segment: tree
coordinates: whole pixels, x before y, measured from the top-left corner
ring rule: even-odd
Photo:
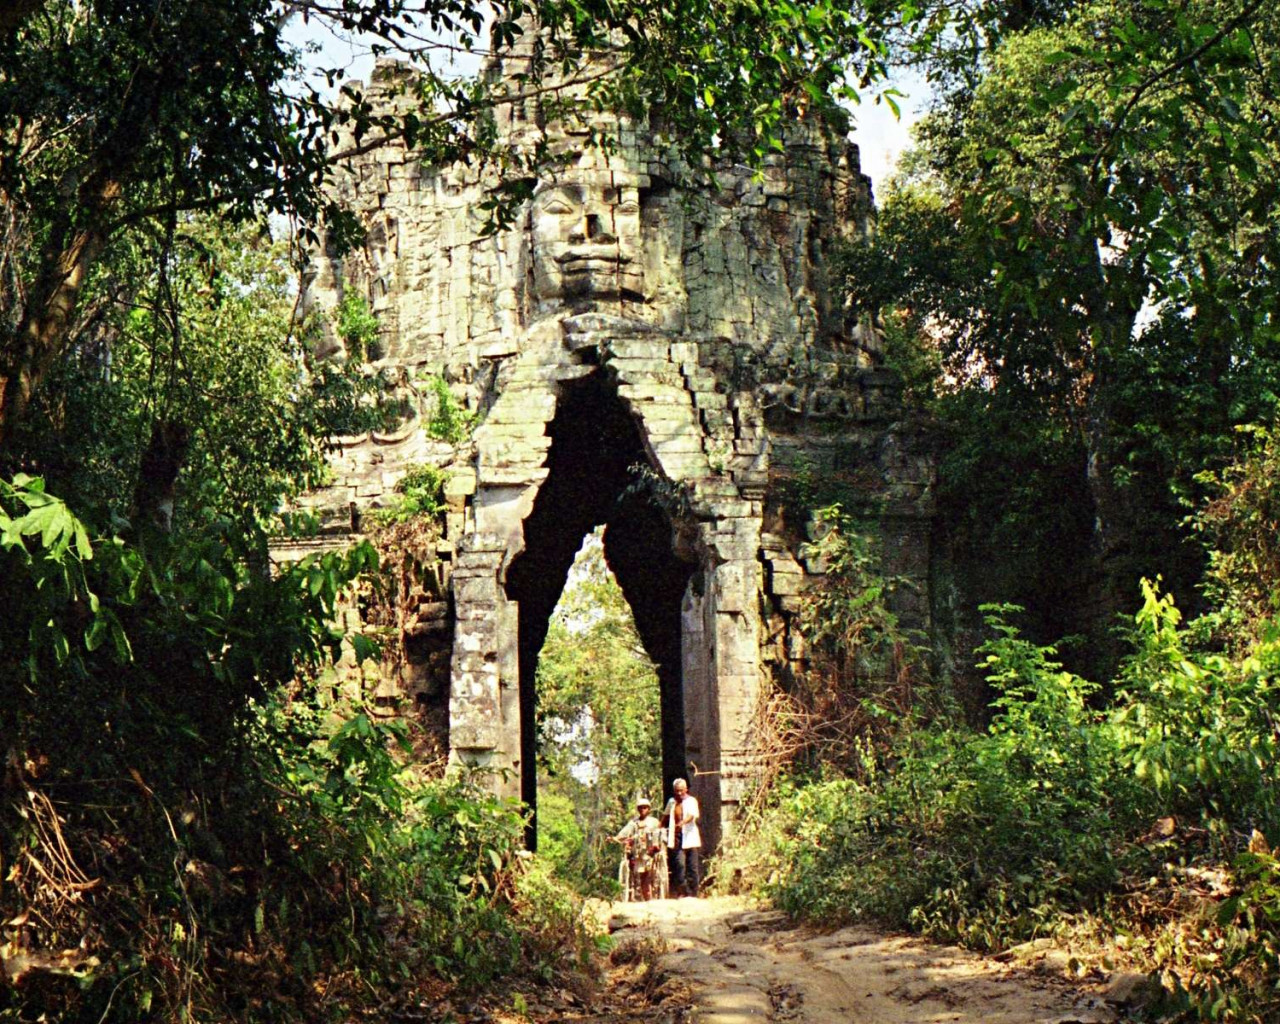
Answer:
[[[352,222],[328,202],[324,187],[334,165],[352,154],[400,139],[430,162],[496,157],[485,111],[540,91],[555,93],[556,102],[609,106],[638,114],[660,106],[669,135],[698,168],[708,153],[741,151],[762,159],[797,106],[829,105],[833,96],[853,93],[845,72],[870,82],[884,69],[879,37],[892,10],[853,15],[827,0],[758,4],[727,0],[686,0],[678,5],[510,0],[493,6],[473,0],[358,0],[352,2],[249,0],[228,5],[189,0],[149,6],[128,0],[92,0],[74,5],[28,0],[8,7],[0,24],[0,445],[27,413],[39,385],[88,332],[113,291],[101,272],[102,259],[139,229],[165,229],[183,212],[206,211],[240,222],[280,213],[312,227],[323,214],[337,239]],[[339,68],[323,69],[340,100],[303,72],[302,56],[285,42],[282,26],[293,15],[316,19],[341,32],[362,32],[379,53],[395,53],[414,63],[417,107],[400,115],[377,114]],[[531,72],[514,96],[500,80],[453,78],[444,59],[459,49],[484,52],[483,34],[489,16],[494,47],[510,46],[531,18],[542,27]],[[602,51],[621,46],[622,60],[591,63]]]
[[[537,679],[540,789],[552,795],[552,806],[563,811],[563,798],[571,798],[579,830],[588,840],[570,861],[589,883],[598,872],[609,875],[613,863],[602,842],[632,813],[638,789],[658,799],[652,791],[662,785],[659,685],[656,669],[645,652],[623,592],[606,566],[599,537],[592,534],[579,557],[553,618],[538,663]]]
[[[1053,13],[1028,30],[1006,32],[982,62],[973,85],[951,92],[922,126],[914,179],[889,197],[878,238],[855,259],[851,280],[856,303],[893,305],[889,326],[939,348],[947,390],[983,397],[978,404],[1021,413],[1027,426],[1056,421],[1071,441],[1062,454],[1092,523],[1097,608],[1103,620],[1132,600],[1135,579],[1178,543],[1178,525],[1200,469],[1229,457],[1233,423],[1268,417],[1275,381],[1275,132],[1276,32],[1257,3],[1228,0],[1171,5],[1145,0],[1111,0]],[[1201,563],[1184,557],[1179,575],[1185,598]],[[1044,493],[1039,507],[1061,509],[1063,494]]]
[[[294,275],[287,249],[250,225],[225,226],[207,217],[184,215],[171,236],[139,237],[103,262],[107,273],[127,285],[128,296],[102,309],[92,336],[50,371],[23,423],[10,436],[8,451],[15,461],[43,475],[49,488],[74,506],[104,521],[131,520],[135,525],[196,530],[220,518],[235,520],[248,535],[271,516],[282,499],[324,478],[328,437],[377,422],[379,381],[356,365],[311,360],[308,349],[319,317],[298,318]]]

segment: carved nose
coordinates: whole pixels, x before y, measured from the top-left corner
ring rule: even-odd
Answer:
[[[617,239],[608,229],[607,219],[598,213],[586,213],[571,236],[571,241],[578,242],[588,242],[598,244],[611,244],[616,243]]]

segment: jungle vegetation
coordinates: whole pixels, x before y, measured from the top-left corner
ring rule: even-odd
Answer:
[[[539,788],[538,797],[539,855],[547,859],[560,877],[578,891],[593,895],[614,895],[620,848],[607,842],[635,812],[635,799],[644,794],[661,808],[662,764],[658,674],[643,646],[629,606],[605,559],[599,530],[586,538],[555,612],[538,661]]]
[[[975,66],[951,62],[946,46],[906,58],[936,83],[935,99],[880,206],[876,235],[844,253],[852,306],[881,314],[886,343],[917,407],[938,429],[940,524],[958,604],[937,630],[955,643],[922,648],[894,619],[891,581],[880,578],[850,523],[831,540],[851,568],[808,599],[826,627],[813,638],[827,669],[785,697],[795,709],[789,748],[803,751],[762,806],[756,836],[737,854],[781,906],[826,923],[869,918],[991,951],[1050,936],[1071,950],[1078,971],[1128,964],[1159,982],[1148,1009],[1172,1019],[1271,1020],[1277,1012],[1277,693],[1276,439],[1277,391],[1277,26],[1258,3],[1106,0],[1090,3],[989,5],[1000,24]],[[840,669],[876,647],[915,654],[872,681]],[[849,709],[839,736],[802,729],[815,702]]]
[[[594,49],[621,39],[625,57],[587,100],[638,111],[659,106],[686,156],[762,160],[795,109],[874,97],[893,66],[919,68],[938,96],[870,241],[845,253],[849,304],[881,318],[893,361],[943,440],[942,522],[968,604],[952,635],[974,637],[968,648],[924,652],[876,687],[850,645],[900,651],[888,588],[847,528],[814,640],[828,667],[791,698],[808,707],[865,705],[864,727],[800,744],[762,808],[756,860],[774,900],[827,921],[869,916],[994,950],[1045,933],[1123,940],[1135,963],[1161,973],[1177,1013],[1261,1021],[1275,1014],[1280,883],[1275,716],[1277,549],[1276,334],[1277,24],[1265,0],[967,0],[568,2],[10,0],[0,11],[0,1021],[321,1021],[510,975],[556,979],[592,952],[560,883],[519,863],[524,816],[469,777],[422,781],[402,772],[403,728],[356,704],[337,716],[328,668],[345,640],[359,658],[376,657],[376,638],[343,636],[337,601],[379,567],[369,546],[269,570],[267,541],[282,499],[323,478],[326,440],[378,417],[377,382],[353,366],[314,363],[292,281],[321,216],[339,241],[356,225],[324,198],[338,127],[352,128],[362,148],[400,138],[430,159],[516,161],[487,133],[485,112],[505,98],[447,73],[444,54],[512,39],[529,13],[549,30],[544,66],[571,74]],[[339,67],[312,74],[282,33],[290,14],[365,33],[421,69],[421,109],[391,120],[374,113]],[[957,695],[939,670],[974,656],[986,689]],[[584,697],[561,684],[567,715]],[[517,196],[493,197],[499,222]]]

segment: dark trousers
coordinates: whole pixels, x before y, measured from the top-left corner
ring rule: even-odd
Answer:
[[[700,848],[679,848],[674,851],[674,865],[673,892],[677,895],[681,894],[693,896],[698,896],[700,880]]]

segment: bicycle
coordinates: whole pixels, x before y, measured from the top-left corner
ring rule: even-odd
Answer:
[[[631,867],[632,855],[632,840],[625,840],[623,853],[618,870],[618,880],[621,892],[621,898],[623,902],[641,901],[638,879],[634,879]],[[666,899],[669,891],[669,876],[667,864],[667,852],[665,846],[659,846],[658,852],[653,856],[651,870],[654,876],[651,886],[651,899]]]

